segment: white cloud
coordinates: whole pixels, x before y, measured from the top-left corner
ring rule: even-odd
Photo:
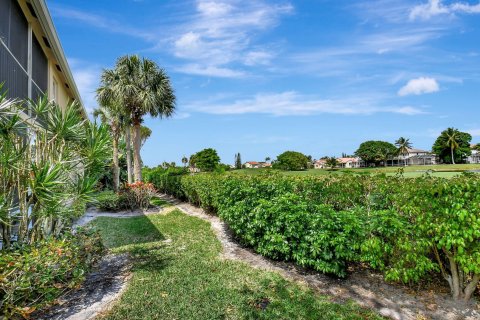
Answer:
[[[467,130],[468,133],[475,137],[480,137],[480,129],[470,129],[472,130]]]
[[[222,16],[227,14],[234,9],[233,8],[229,3],[223,3],[215,1],[200,1],[197,5],[197,10],[202,14],[206,16],[210,16],[213,17],[218,16]]]
[[[195,75],[224,78],[241,78],[247,75],[245,72],[223,67],[211,66],[205,66],[198,64],[188,64],[175,69],[178,72]]]
[[[406,107],[401,107],[397,109],[390,109],[390,112],[395,113],[406,115],[414,115],[425,114],[427,113],[422,110],[409,106],[404,106]]]
[[[398,96],[417,95],[436,92],[440,90],[439,86],[437,82],[434,78],[421,77],[419,78],[410,80],[407,84],[398,91]]]
[[[184,112],[177,112],[179,113],[175,113],[173,117],[174,120],[181,120],[189,118],[191,115],[190,113]]]
[[[428,3],[418,5],[412,8],[409,15],[410,20],[417,20],[415,19],[427,20],[433,17],[440,15],[448,14],[461,13],[473,14],[480,13],[480,3],[473,5],[465,3],[459,2],[452,3],[449,5],[444,5],[441,0],[429,0]]]
[[[470,14],[475,14],[480,13],[480,1],[479,3],[475,5],[471,5],[464,3],[455,3],[451,5],[452,12],[453,11],[458,12],[462,12]]]
[[[281,16],[291,13],[294,8],[290,5],[270,4],[264,1],[258,1],[248,0],[244,1],[234,0],[196,0],[196,13],[190,17],[188,22],[182,25],[174,32],[178,33],[172,39],[174,55],[196,65],[202,65],[204,70],[214,70],[214,72],[207,72],[207,75],[227,77],[230,73],[232,77],[238,77],[238,72],[223,72],[228,64],[237,63],[249,66],[258,65],[267,65],[274,56],[271,52],[264,48],[257,48],[253,49],[255,36],[260,32],[277,25]],[[184,71],[193,70],[192,74],[204,74],[196,69],[185,67]]]
[[[86,110],[90,114],[98,105],[96,98],[96,89],[98,89],[101,70],[99,66],[95,65],[91,65],[82,61],[75,59],[68,59],[69,64],[73,75],[84,105]]]
[[[273,57],[273,53],[271,53],[267,51],[260,50],[258,51],[253,51],[246,53],[246,55],[244,59],[244,64],[248,66],[263,65],[268,65]]]
[[[323,114],[321,113],[351,115],[367,115],[377,113],[393,113],[407,115],[412,115],[425,114],[422,110],[411,107],[379,107],[375,98],[369,97],[359,97],[348,99],[323,99],[313,96],[303,95],[293,91],[287,91],[279,93],[263,93],[255,95],[253,98],[240,99],[230,103],[223,103],[194,104],[190,105],[190,109],[199,112],[214,114],[246,114],[250,113],[257,114],[266,114],[278,116]]]
[[[109,32],[127,35],[133,37],[142,39],[146,41],[152,41],[156,38],[155,34],[150,32],[129,26],[124,23],[111,19],[106,18],[103,16],[90,13],[79,10],[57,6],[52,6],[51,10],[54,17],[62,18],[70,20],[76,20],[87,25],[106,30]]]

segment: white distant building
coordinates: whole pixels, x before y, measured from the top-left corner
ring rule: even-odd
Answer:
[[[432,165],[437,164],[436,155],[428,151],[419,149],[412,148],[408,148],[408,153],[401,155],[397,156],[393,159],[393,163],[399,165]]]
[[[243,167],[244,166],[246,168],[266,168],[271,167],[271,164],[266,162],[260,162],[251,161],[244,163]]]
[[[480,152],[478,150],[474,150],[473,148],[472,153],[467,159],[467,163],[474,164],[479,164],[480,162]]]
[[[314,162],[314,169],[322,169],[326,168],[326,160],[324,159],[320,159],[315,161]]]
[[[341,157],[343,158],[338,158],[337,160],[339,164],[339,167],[344,168],[360,168],[362,165],[363,161],[358,157],[344,157],[346,158]]]

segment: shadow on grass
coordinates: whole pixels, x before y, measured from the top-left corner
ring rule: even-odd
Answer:
[[[122,218],[98,217],[92,224],[99,229],[105,246],[110,250],[115,251],[121,248],[130,251],[128,247],[138,245],[145,245],[151,243],[157,243],[166,240],[166,238],[151,221],[147,216],[138,216],[140,217]]]

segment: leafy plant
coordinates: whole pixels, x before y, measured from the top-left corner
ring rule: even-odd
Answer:
[[[428,175],[416,179],[404,178],[400,172],[397,176],[373,175],[346,175],[315,177],[294,177],[271,173],[256,175],[220,174],[174,175],[164,172],[151,171],[150,178],[159,191],[177,196],[220,216],[244,244],[273,259],[292,261],[310,268],[342,277],[346,276],[349,263],[363,262],[382,272],[387,280],[413,284],[429,277],[434,273],[442,275],[450,286],[454,299],[469,300],[480,280],[480,190],[480,177],[476,175],[464,175],[451,179],[434,178]]]
[[[152,198],[158,194],[152,183],[137,182],[132,184],[126,184],[124,188],[120,192],[120,201],[124,203],[127,207],[133,210],[140,208],[141,209],[147,209],[149,206]]]
[[[93,229],[79,229],[75,234],[67,233],[60,238],[49,237],[31,245],[25,245],[15,250],[4,251],[0,256],[0,315],[8,319],[17,317],[28,318],[32,312],[51,303],[62,293],[72,289],[82,282],[86,274],[104,250],[99,234]]]

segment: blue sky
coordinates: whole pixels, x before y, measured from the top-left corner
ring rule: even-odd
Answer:
[[[139,54],[154,60],[170,74],[177,98],[177,113],[172,119],[147,119],[145,123],[154,131],[142,150],[143,161],[151,167],[165,161],[179,163],[183,155],[190,155],[206,147],[217,148],[223,163],[233,163],[235,153],[240,151],[243,161],[263,160],[267,156],[274,158],[285,150],[297,150],[316,158],[354,152],[362,141],[373,139],[394,142],[400,135],[411,139],[415,147],[429,150],[441,130],[452,126],[472,134],[474,142],[480,142],[480,1],[402,0],[357,1],[321,0],[280,1],[266,0],[121,0],[87,1],[47,0],[49,7],[86,107],[90,110],[96,106],[94,93],[102,68],[112,68],[117,57],[127,54]]]

